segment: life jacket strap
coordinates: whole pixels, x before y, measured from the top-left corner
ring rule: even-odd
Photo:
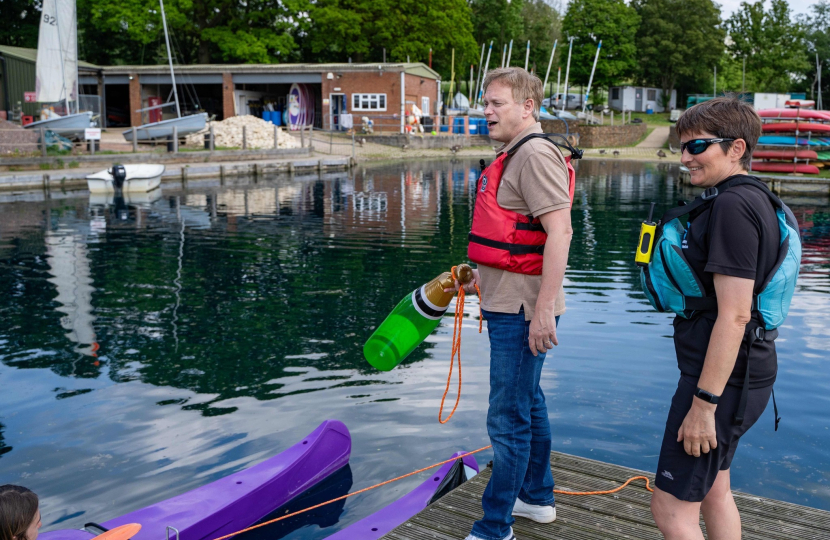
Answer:
[[[684,305],[686,310],[698,312],[711,311],[717,311],[718,306],[716,297],[696,297],[684,296]]]
[[[745,347],[746,351],[747,365],[738,407],[733,418],[733,425],[738,426],[742,425],[744,419],[748,398],[750,374],[750,354],[752,345],[757,341],[772,341],[778,337],[778,329],[766,330],[755,323],[747,327],[748,330]],[[779,420],[777,412],[777,407],[774,403],[776,422],[775,421],[776,432]]]
[[[469,233],[468,238],[469,242],[477,243],[484,246],[507,251],[512,255],[543,254],[545,245],[538,245],[516,244],[497,241]]]

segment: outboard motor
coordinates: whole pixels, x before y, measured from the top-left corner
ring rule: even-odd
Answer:
[[[111,174],[113,179],[113,185],[116,190],[119,191],[123,188],[124,183],[126,179],[126,170],[124,166],[119,164],[114,164],[111,170]]]

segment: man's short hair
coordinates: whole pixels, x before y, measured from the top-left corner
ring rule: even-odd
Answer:
[[[676,130],[678,135],[707,132],[719,138],[743,139],[746,143],[746,149],[739,162],[744,168],[749,169],[751,164],[752,155],[762,131],[762,121],[752,106],[733,95],[728,95],[720,97],[695,105],[684,112],[677,121]],[[723,142],[719,144],[723,151],[727,153],[733,142]]]
[[[532,99],[534,104],[533,112],[533,116],[536,121],[539,121],[540,115],[540,109],[543,97],[543,92],[542,81],[536,76],[531,74],[524,69],[515,67],[508,67],[493,70],[487,73],[483,83],[483,92],[485,92],[490,84],[497,81],[502,84],[511,88],[514,101],[518,103],[523,103],[528,99]]]

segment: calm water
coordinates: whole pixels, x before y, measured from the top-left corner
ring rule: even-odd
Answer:
[[[117,206],[79,193],[52,192],[52,197],[0,195],[0,407],[0,481],[25,484],[41,495],[44,530],[97,523],[198,486],[262,460],[290,446],[328,417],[347,423],[354,443],[350,469],[324,495],[341,494],[487,444],[488,341],[478,333],[478,303],[468,302],[463,345],[463,392],[461,406],[449,424],[439,425],[436,418],[449,364],[451,317],[396,371],[377,373],[361,357],[362,342],[403,295],[465,258],[476,162],[427,161],[369,167],[331,176],[191,183],[187,187],[165,186],[160,198]],[[651,311],[640,289],[632,259],[639,226],[652,200],[665,207],[694,194],[677,187],[675,167],[594,161],[580,164],[572,217],[575,231],[566,279],[568,311],[559,325],[560,343],[543,374],[557,450],[647,470],[654,469],[670,398],[677,380],[669,316]],[[791,312],[778,343],[780,368],[776,391],[783,422],[775,434],[771,407],[743,440],[732,470],[735,489],[830,510],[830,205],[825,197],[789,199],[806,238],[802,274]],[[353,499],[270,533],[269,538],[322,538],[387,504],[424,480],[416,477]]]

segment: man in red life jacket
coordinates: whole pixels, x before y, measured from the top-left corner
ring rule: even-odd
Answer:
[[[538,121],[543,91],[540,79],[517,67],[492,70],[483,81],[485,113],[491,139],[503,143],[494,162],[485,169],[477,185],[476,204],[468,253],[470,260],[479,264],[473,279],[481,288],[483,316],[487,322],[491,350],[489,407],[487,425],[494,452],[492,476],[482,498],[484,517],[475,523],[468,540],[513,540],[513,515],[544,523],[555,520],[554,483],[550,469],[551,431],[540,379],[546,353],[558,343],[556,328],[559,317],[565,310],[563,281],[572,233],[570,214],[573,190],[573,171],[558,148],[546,139],[527,136],[543,132]]]

